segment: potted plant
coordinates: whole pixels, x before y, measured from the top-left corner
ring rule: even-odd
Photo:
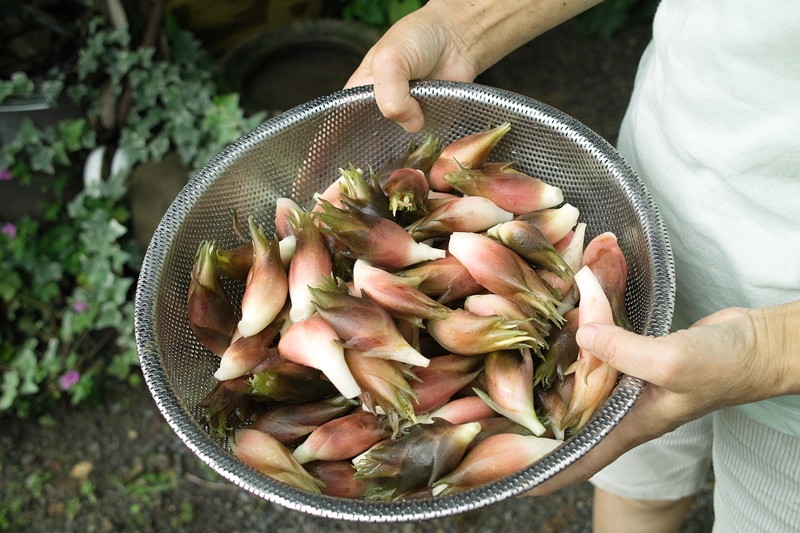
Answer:
[[[56,112],[41,120],[28,109],[0,114],[0,131],[4,132],[0,154],[0,298],[0,416],[28,416],[57,401],[81,402],[99,395],[103,384],[140,381],[133,331],[133,292],[143,249],[150,235],[135,235],[137,211],[165,210],[172,198],[162,198],[160,207],[153,208],[154,187],[134,198],[130,192],[160,171],[153,168],[168,161],[175,170],[176,187],[166,192],[173,196],[190,175],[231,142],[263,120],[263,113],[245,117],[236,93],[222,94],[215,80],[213,65],[196,39],[165,16],[164,1],[156,1],[147,13],[126,13],[121,3],[112,1],[99,8],[91,3],[71,28],[79,35],[80,50],[73,58],[50,69],[45,77],[20,70],[0,80],[0,106],[26,101]],[[37,198],[30,209],[13,211],[7,208],[34,194]],[[140,28],[130,26],[128,18],[146,21]]]

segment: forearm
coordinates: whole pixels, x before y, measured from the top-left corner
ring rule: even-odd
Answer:
[[[755,334],[755,344],[760,364],[768,364],[771,370],[771,374],[774,378],[775,395],[800,394],[800,300],[791,303],[751,310],[749,314],[751,318]]]
[[[595,5],[603,0],[430,0],[422,9],[431,16],[436,18],[450,27],[455,34],[462,36],[464,47],[462,53],[475,59],[478,71],[482,72],[514,50],[536,37]]]
[[[600,2],[596,0],[430,0],[427,4],[395,23],[365,56],[361,64],[344,87],[373,84],[376,102],[384,116],[397,122],[408,131],[414,133],[422,128],[425,119],[419,104],[409,94],[409,80],[431,79],[469,82],[509,53],[533,38]]]

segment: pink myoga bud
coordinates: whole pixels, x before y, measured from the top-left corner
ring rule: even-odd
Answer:
[[[284,320],[277,318],[256,334],[249,337],[243,337],[237,329],[230,345],[221,357],[219,367],[213,376],[217,379],[223,381],[241,377],[255,368],[271,355],[269,348],[280,332]]]
[[[239,332],[245,337],[255,335],[273,321],[285,304],[288,294],[288,279],[280,257],[279,243],[277,239],[268,239],[261,227],[257,227],[255,223],[251,217],[250,222],[250,229],[254,250],[254,257],[253,266],[248,276],[247,283],[242,299],[242,317],[238,325]]]
[[[289,267],[288,273],[289,295],[291,303],[290,319],[294,322],[299,322],[309,317],[314,313],[315,309],[309,289],[319,286],[332,273],[333,267],[332,259],[319,229],[310,213],[295,211],[289,217],[296,241],[295,249]]]
[[[194,262],[187,298],[187,304],[189,323],[190,327],[197,338],[206,348],[217,355],[221,356],[229,346],[236,326],[236,319],[232,305],[219,280],[213,242],[205,241],[199,246]]]
[[[442,319],[432,319],[427,322],[427,329],[430,335],[447,350],[455,354],[467,356],[481,355],[497,350],[519,348],[539,348],[538,340],[518,328],[523,321],[508,319],[498,316],[481,316],[462,309],[455,309]]]
[[[513,320],[520,321],[518,328],[526,333],[535,340],[537,346],[536,351],[541,347],[547,346],[542,336],[542,331],[550,328],[548,323],[539,322],[535,317],[531,318],[527,317],[520,307],[506,298],[497,294],[487,293],[468,296],[464,301],[464,309],[477,315],[484,316],[498,316]]]
[[[258,430],[271,435],[283,444],[288,446],[297,444],[316,428],[323,424],[348,413],[358,406],[358,401],[346,398],[340,394],[320,401],[297,405],[283,404],[276,405],[258,417],[248,428]]]
[[[616,324],[629,330],[633,330],[625,305],[625,297],[628,269],[626,259],[614,234],[610,232],[606,232],[595,237],[587,245],[582,257],[582,264],[590,267],[607,297],[611,306]]]
[[[300,489],[319,494],[322,482],[310,475],[294,457],[286,447],[268,434],[255,430],[244,428],[236,431],[235,438],[231,440],[231,448],[235,456],[248,465],[266,475]]]
[[[512,420],[526,427],[535,435],[540,436],[545,433],[546,429],[539,419],[534,406],[533,389],[533,366],[532,357],[529,350],[503,350],[494,352],[485,356],[485,371],[486,392],[475,388],[475,392],[494,410]]]
[[[435,418],[440,418],[448,421],[454,424],[460,424],[472,422],[476,422],[499,415],[478,396],[468,396],[452,400],[440,407],[428,413],[423,417],[418,418],[419,422],[424,423],[428,422]]]
[[[468,168],[476,168],[485,162],[491,152],[511,128],[510,123],[506,123],[486,131],[464,136],[447,145],[433,164],[428,174],[431,189],[444,192],[452,190],[452,186],[445,180],[445,175],[458,169],[459,165]]]
[[[383,417],[379,418],[367,411],[357,411],[350,414],[329,421],[314,430],[303,443],[294,450],[293,455],[301,464],[317,460],[327,460],[332,461],[350,459],[367,450],[375,444],[392,436],[392,430],[387,420]]]
[[[487,235],[501,243],[527,261],[531,266],[543,268],[569,283],[572,282],[573,271],[558,252],[537,227],[521,220],[514,220],[494,226],[488,230]]]
[[[343,348],[360,351],[364,356],[382,358],[419,366],[427,366],[429,361],[409,344],[401,334],[390,314],[378,304],[368,299],[351,295],[343,281],[337,278],[328,280],[317,288],[310,288],[311,293],[319,314],[333,329],[342,341]]]
[[[389,360],[365,357],[356,351],[345,351],[345,359],[355,379],[363,391],[361,398],[364,405],[372,414],[386,414],[395,435],[399,430],[400,422],[406,420],[416,424],[416,418],[413,405],[417,400],[408,380],[417,380],[416,376],[404,365]]]
[[[395,318],[406,320],[422,326],[422,319],[443,318],[450,312],[449,308],[426,295],[414,287],[421,282],[421,278],[401,277],[370,265],[366,261],[358,259],[353,267],[354,294],[359,295],[364,295],[387,311]]]
[[[418,414],[423,414],[442,406],[455,394],[465,386],[474,381],[483,369],[483,363],[480,358],[455,355],[446,355],[432,358],[427,368],[412,368],[419,381],[411,382],[411,387],[418,399],[418,404],[414,411]]]
[[[377,176],[371,173],[369,178],[365,178],[363,171],[350,164],[348,169],[338,169],[342,177],[340,184],[342,200],[344,205],[364,213],[370,214],[384,218],[391,218],[393,215],[389,208],[389,200],[381,187]]]
[[[345,398],[356,398],[362,391],[354,379],[345,361],[344,352],[338,336],[332,327],[317,313],[308,318],[291,324],[282,335],[278,344],[278,350],[284,359],[320,370],[334,385]]]
[[[463,460],[452,472],[435,482],[433,494],[438,495],[461,491],[487,484],[514,473],[539,461],[563,443],[558,440],[508,433],[491,436],[483,440],[467,453]]]
[[[456,467],[461,461],[468,446],[481,429],[478,422],[456,425],[437,418],[433,423],[412,425],[401,437],[379,444],[357,458],[354,462],[358,478],[389,478],[395,487],[390,498],[397,499],[403,497],[408,491],[415,491],[423,487],[432,485],[435,481]]]
[[[619,375],[618,371],[586,350],[580,348],[577,361],[568,368],[565,373],[575,373],[574,389],[567,411],[559,426],[573,432],[584,426],[602,403],[606,400],[611,393]],[[584,266],[575,275],[575,282],[580,293],[579,312],[579,325],[594,322],[604,324],[614,324],[613,312],[606,296],[596,277],[588,266]]]
[[[372,490],[377,488],[380,484],[378,480],[352,478],[357,473],[349,460],[340,461],[314,461],[304,465],[305,469],[313,476],[323,482],[325,486],[321,488],[322,494],[333,497],[355,499],[363,498]]]
[[[449,252],[459,260],[477,282],[491,292],[506,297],[521,307],[527,316],[535,316],[538,311],[546,318],[559,324],[563,320],[555,307],[560,303],[527,263],[515,253],[503,245],[484,235],[462,232],[458,232],[451,235],[448,248]]]
[[[469,272],[454,255],[448,254],[444,258],[427,261],[406,269],[394,272],[397,276],[411,279],[420,278],[421,280],[417,286],[418,290],[444,304],[475,294],[484,290],[482,286],[476,282]]]
[[[363,259],[376,266],[392,269],[397,269],[428,260],[444,257],[446,252],[423,243],[417,243],[402,226],[391,220],[381,217],[367,214],[354,209],[337,209],[332,204],[322,201],[324,212],[315,214],[325,225],[321,230],[334,237],[346,245],[351,256]]]
[[[275,223],[276,231],[279,239],[283,239],[293,234],[291,218],[295,216],[294,213],[300,213],[304,212],[301,206],[291,199],[284,197],[276,199]]]
[[[405,228],[415,241],[419,242],[435,238],[443,238],[454,232],[481,232],[503,222],[511,221],[513,217],[511,213],[500,208],[488,199],[477,196],[470,196],[455,199],[441,205],[410,225]]]
[[[421,170],[417,170],[410,168],[401,168],[394,171],[389,177],[383,185],[383,189],[389,199],[389,207],[394,215],[399,211],[426,211],[429,188],[428,182],[424,174]]]
[[[544,209],[519,215],[515,220],[520,220],[525,221],[536,226],[547,239],[554,245],[568,234],[576,225],[580,214],[577,208],[566,202],[565,204],[557,208]]]
[[[548,184],[540,179],[518,172],[496,172],[492,173],[479,169],[471,170],[460,166],[457,171],[446,174],[444,178],[453,188],[466,195],[483,197],[489,199],[500,208],[517,215],[554,207],[563,201],[563,192],[559,187]]]

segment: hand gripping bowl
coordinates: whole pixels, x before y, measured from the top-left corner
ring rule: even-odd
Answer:
[[[428,132],[439,135],[445,143],[507,121],[513,126],[492,153],[491,161],[516,161],[518,169],[562,188],[567,201],[580,209],[582,221],[587,223],[587,239],[607,230],[616,233],[630,268],[625,304],[637,332],[652,336],[666,335],[671,318],[674,295],[673,263],[666,232],[657,210],[641,181],[608,143],[580,123],[553,108],[514,93],[480,85],[450,82],[419,82],[412,85],[412,94],[420,103],[426,115],[425,130],[412,136],[379,113],[371,87],[354,88],[325,96],[276,116],[230,145],[192,178],[166,212],[147,250],[137,288],[135,322],[137,343],[144,377],[162,414],[181,439],[207,464],[231,482],[271,502],[318,516],[360,521],[391,522],[437,518],[479,508],[519,494],[548,479],[578,459],[600,441],[629,410],[642,391],[643,382],[624,375],[612,395],[591,421],[551,454],[529,468],[490,484],[465,492],[428,499],[391,502],[348,500],[312,494],[280,483],[241,463],[226,445],[211,438],[198,404],[216,383],[213,374],[220,360],[197,343],[187,323],[186,296],[195,253],[201,240],[214,239],[223,248],[237,245],[230,223],[231,210],[236,208],[242,221],[251,215],[266,228],[272,227],[276,199],[286,195],[306,207],[312,206],[312,195],[328,186],[350,162],[360,168],[379,168],[389,155],[402,155],[412,139],[419,143]],[[241,296],[244,287],[232,283],[225,287],[234,301]]]

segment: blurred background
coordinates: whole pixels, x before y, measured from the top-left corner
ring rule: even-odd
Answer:
[[[517,499],[447,519],[396,525],[369,525],[318,519],[268,503],[234,486],[204,465],[173,433],[160,414],[141,377],[133,334],[133,300],[140,262],[163,213],[193,174],[229,143],[270,117],[341,88],[369,49],[393,22],[422,5],[422,0],[2,0],[0,8],[0,350],[0,531],[313,531],[494,532],[516,527],[545,532],[590,531],[591,487],[586,483],[542,499]],[[614,144],[632,86],[638,58],[648,41],[656,0],[606,0],[602,5],[528,43],[482,74],[476,81],[529,96],[569,114]],[[711,531],[711,478],[684,525],[684,532]]]

